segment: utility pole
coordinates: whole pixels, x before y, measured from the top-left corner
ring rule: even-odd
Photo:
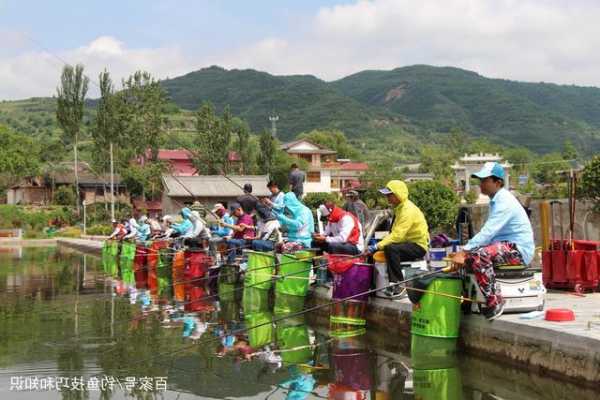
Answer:
[[[113,149],[113,143],[111,140],[110,145],[110,180],[111,202],[111,221],[116,219],[115,218],[115,205],[114,184],[114,170]]]
[[[277,138],[277,128],[276,124],[279,119],[279,116],[277,115],[273,115],[268,117],[271,122],[271,130],[272,136],[273,138]]]

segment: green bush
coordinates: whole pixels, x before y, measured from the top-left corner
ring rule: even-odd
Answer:
[[[476,190],[474,189],[470,189],[464,196],[465,200],[467,204],[475,204],[478,198],[478,194]]]
[[[112,233],[113,229],[111,225],[101,224],[96,224],[86,229],[88,235],[92,235],[105,236],[109,235]]]
[[[336,195],[332,193],[318,192],[314,193],[310,193],[306,194],[302,201],[306,206],[314,210],[320,205],[329,200],[339,203],[340,198]]]
[[[71,238],[78,238],[81,236],[82,232],[80,228],[78,227],[66,227],[68,228],[61,229],[58,233],[57,231],[57,236]]]
[[[86,206],[86,223],[91,226],[97,224],[107,224],[111,222],[110,209],[110,204],[99,203],[96,203]],[[132,213],[132,209],[130,205],[122,203],[115,203],[115,218],[119,220],[130,217]]]
[[[76,195],[75,191],[73,187],[69,185],[59,186],[54,192],[53,197],[53,203],[58,205],[69,206],[74,206],[75,204]]]
[[[600,156],[595,156],[591,161],[587,163],[581,176],[580,187],[580,191],[581,197],[591,200],[595,211],[600,213]]]
[[[46,228],[52,224],[65,225],[69,225],[75,222],[74,214],[71,208],[65,207],[51,207],[35,208],[31,207],[8,205],[0,205],[0,228],[9,229],[19,228],[24,229],[26,236],[28,231],[36,231],[41,232]]]
[[[458,210],[459,200],[454,191],[437,181],[421,181],[409,185],[409,197],[422,211],[428,223],[430,232],[436,233],[441,231],[446,232],[451,232],[455,223]]]

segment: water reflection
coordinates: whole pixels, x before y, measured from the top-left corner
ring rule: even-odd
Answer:
[[[412,352],[407,351],[409,344],[381,332],[375,332],[362,326],[364,308],[359,303],[337,310],[348,318],[338,318],[333,325],[320,325],[303,313],[305,297],[277,292],[275,288],[243,288],[240,282],[226,274],[219,278],[209,274],[201,279],[173,273],[167,259],[177,257],[163,252],[156,260],[156,270],[149,270],[143,284],[139,268],[137,283],[134,264],[123,269],[120,265],[102,265],[97,258],[55,248],[25,249],[20,260],[7,253],[0,255],[0,398],[44,399],[49,398],[75,399],[174,398],[331,399],[556,399],[574,396],[580,399],[596,399],[598,393],[479,359],[458,357],[453,342],[420,338],[412,339]],[[106,382],[107,377],[119,378],[121,385],[107,385],[102,389],[9,392],[13,376],[62,377]],[[144,378],[164,378],[169,389],[148,391],[137,385],[126,387],[127,378],[135,378],[138,384]],[[174,281],[182,285],[178,297],[171,288]],[[218,289],[218,296],[208,297]]]

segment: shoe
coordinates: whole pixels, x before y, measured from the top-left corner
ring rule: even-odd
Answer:
[[[502,314],[504,310],[504,302],[503,302],[492,308],[486,308],[483,312],[483,314],[488,321],[492,321],[500,317]]]
[[[388,288],[382,291],[383,292],[381,296],[381,297],[395,301],[398,301],[405,297],[406,297],[406,288],[389,287]]]

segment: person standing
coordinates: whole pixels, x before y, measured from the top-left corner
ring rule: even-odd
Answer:
[[[357,217],[360,222],[362,227],[364,228],[369,220],[369,211],[367,205],[361,200],[357,191],[353,190],[349,190],[345,195],[346,199],[343,209]]]
[[[290,186],[290,190],[295,194],[298,200],[302,199],[304,193],[304,189],[303,187],[306,177],[305,173],[299,169],[298,164],[292,163],[290,172],[288,176],[288,182]]]

